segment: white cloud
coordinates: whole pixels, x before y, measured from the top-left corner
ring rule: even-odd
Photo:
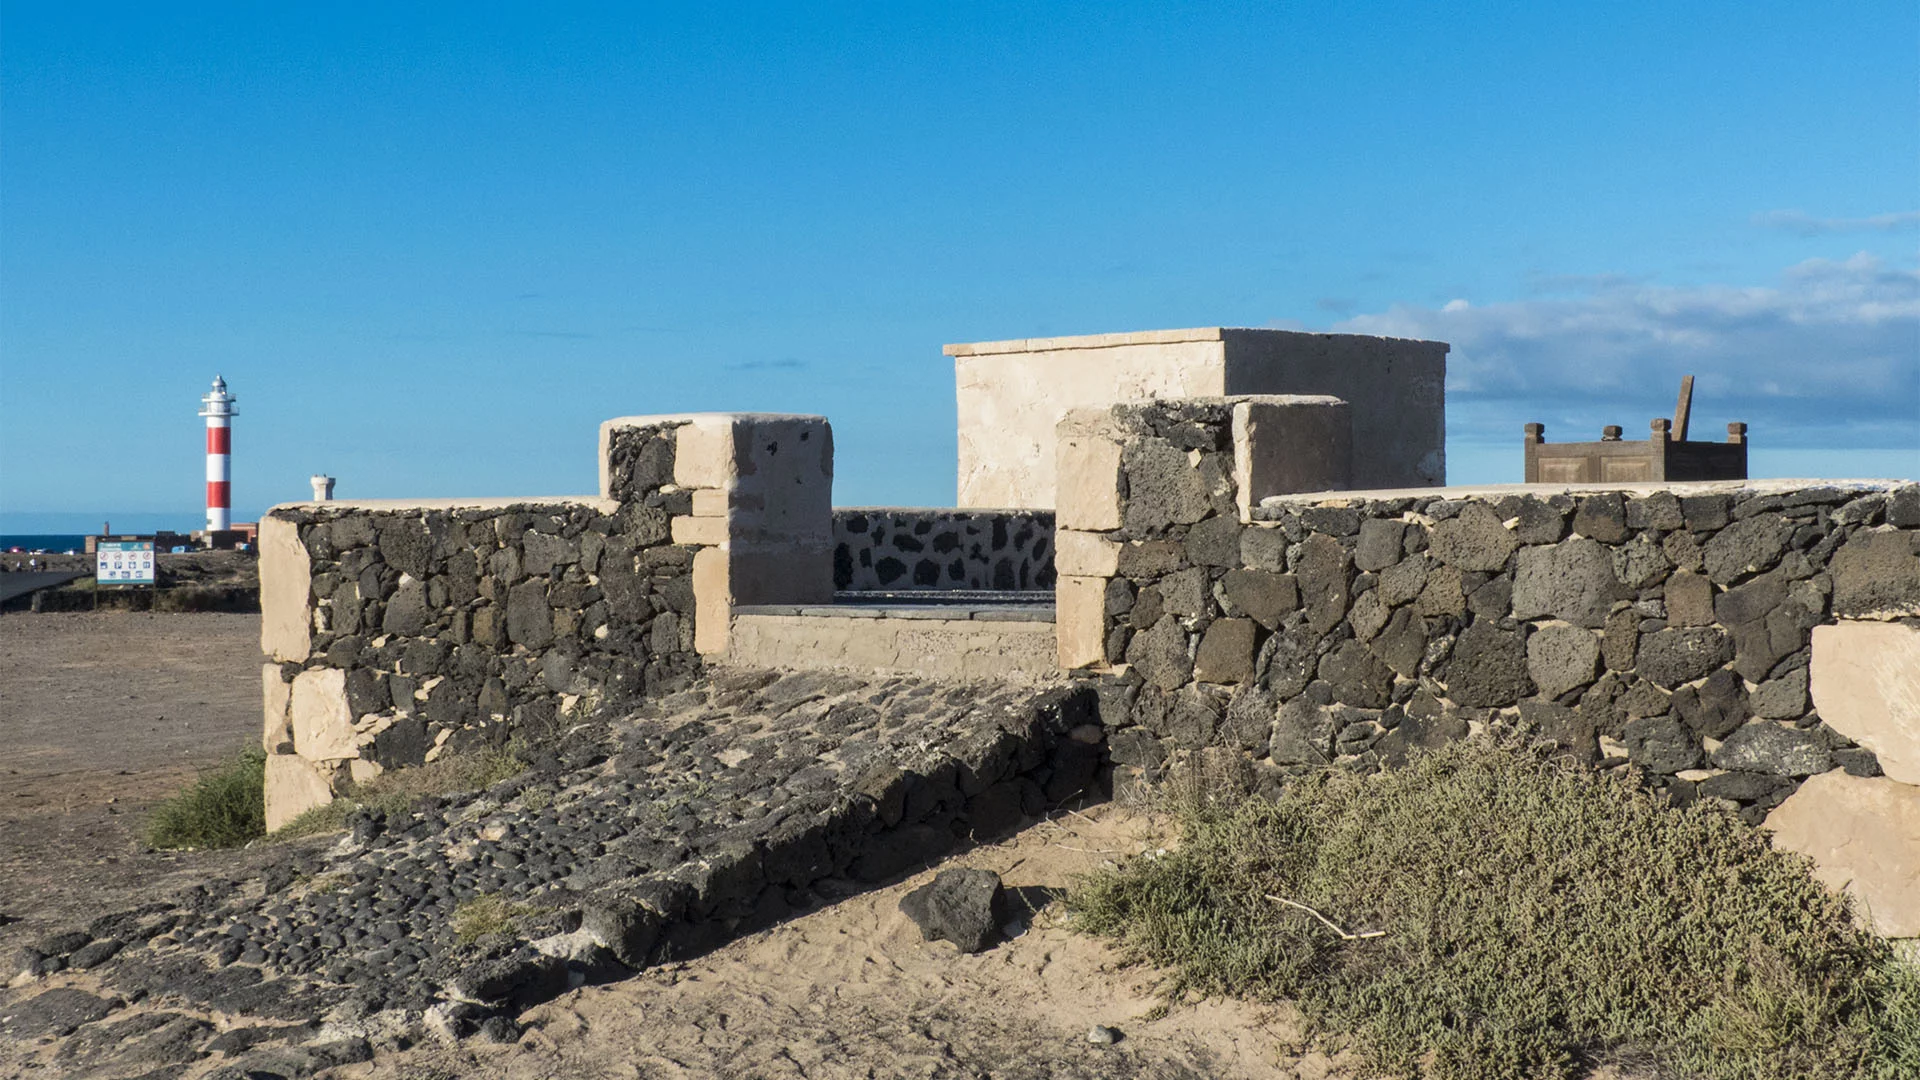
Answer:
[[[1864,252],[1844,261],[1812,259],[1787,269],[1772,287],[1662,286],[1617,279],[1594,279],[1570,297],[1477,304],[1455,299],[1439,309],[1397,305],[1386,312],[1355,317],[1335,325],[1338,331],[1450,341],[1448,390],[1455,438],[1498,442],[1517,435],[1524,421],[1540,420],[1574,438],[1595,437],[1601,424],[1616,422],[1636,434],[1652,416],[1669,414],[1680,375],[1697,374],[1695,438],[1715,438],[1712,421],[1746,420],[1756,439],[1772,445],[1920,446],[1920,271],[1890,266]]]
[[[1799,210],[1775,210],[1754,215],[1753,224],[1763,227],[1782,230],[1804,236],[1811,236],[1835,233],[1872,231],[1885,232],[1920,226],[1920,210],[1888,213],[1859,218],[1826,218],[1816,217]]]

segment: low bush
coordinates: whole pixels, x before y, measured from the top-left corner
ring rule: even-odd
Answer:
[[[1134,859],[1081,881],[1067,898],[1077,927],[1115,940],[1133,957],[1168,968],[1168,1002],[1196,993],[1294,1000],[1323,1042],[1348,1046],[1387,1074],[1449,1078],[1566,1077],[1602,1061],[1641,1062],[1712,1078],[1920,1076],[1920,974],[1852,920],[1848,902],[1813,879],[1803,858],[1773,850],[1764,835],[1712,807],[1671,809],[1621,778],[1596,774],[1521,748],[1475,740],[1420,758],[1404,769],[1370,777],[1332,770],[1292,783],[1276,801],[1186,799],[1176,809],[1183,839],[1171,851]]]
[[[507,748],[447,756],[425,765],[386,771],[364,783],[353,785],[331,802],[301,814],[273,834],[276,839],[291,839],[342,829],[350,813],[362,807],[395,814],[407,811],[419,798],[480,790],[522,772],[526,767],[519,744],[510,744]]]
[[[147,827],[148,842],[157,849],[237,847],[264,835],[264,750],[254,747],[242,750],[223,763],[200,774],[193,784],[159,806],[152,814]]]

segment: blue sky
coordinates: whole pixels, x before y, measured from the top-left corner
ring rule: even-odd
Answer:
[[[198,397],[218,371],[237,393],[235,516],[305,495],[310,472],[337,474],[340,497],[551,494],[591,490],[596,423],[607,416],[707,408],[825,413],[835,422],[838,503],[940,504],[954,498],[953,380],[942,342],[1223,324],[1403,334],[1450,340],[1450,477],[1457,482],[1517,481],[1523,422],[1572,438],[1670,413],[1679,374],[1697,373],[1696,432],[1749,421],[1756,475],[1916,475],[1920,463],[1920,12],[1911,3],[1749,4],[647,5],[0,5],[0,529],[79,528],[104,516],[192,525],[202,502]]]

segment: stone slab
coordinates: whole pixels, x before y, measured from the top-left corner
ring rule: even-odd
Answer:
[[[1852,893],[1862,907],[1862,914],[1881,935],[1899,938],[1920,937],[1920,788],[1882,777],[1863,778],[1836,769],[1810,778],[1765,818],[1776,847],[1808,855],[1815,863],[1815,875],[1825,883]]]
[[[1812,630],[1811,692],[1815,707],[1828,726],[1875,753],[1886,776],[1901,783],[1920,785],[1920,626],[1872,621],[1842,621],[1833,625],[1817,626]]]
[[[269,832],[279,829],[306,811],[331,802],[334,797],[331,784],[323,768],[296,754],[270,754],[266,759],[264,779],[265,799],[265,824]]]
[[[1036,677],[1052,675],[1057,671],[1055,629],[1051,622],[954,619],[838,618],[807,616],[736,615],[724,662],[740,666],[914,673],[931,678]]]

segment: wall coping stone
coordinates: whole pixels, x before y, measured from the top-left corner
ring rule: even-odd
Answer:
[[[870,619],[928,619],[932,620],[1004,622],[1054,622],[1054,604],[1009,604],[973,605],[943,603],[921,605],[897,604],[773,605],[740,605],[733,608],[734,615],[767,615]]]
[[[945,356],[954,357],[1104,348],[1204,341],[1223,341],[1235,337],[1264,338],[1298,337],[1337,338],[1368,338],[1380,340],[1421,340],[1392,338],[1382,335],[1336,334],[1257,328],[1239,328],[1214,326],[1193,328],[947,344],[941,349]],[[1446,348],[1446,342],[1426,342]]]
[[[589,508],[604,513],[613,513],[622,505],[621,500],[588,495],[463,498],[368,499],[288,502],[274,505],[265,512],[269,516],[282,511],[317,513],[375,512],[421,510],[503,510],[522,507],[560,506]]]
[[[988,516],[998,514],[1030,516],[1053,514],[1052,508],[1012,507],[980,507],[881,505],[861,505],[847,506],[835,505],[832,509],[835,514],[866,513],[925,514],[942,514],[962,516]]]
[[[1513,495],[1622,493],[1636,495],[1670,492],[1680,495],[1705,494],[1785,494],[1819,487],[1862,492],[1885,491],[1915,483],[1911,480],[1885,478],[1881,479],[1777,479],[1730,481],[1585,484],[1524,483],[1295,493],[1265,497],[1259,505],[1263,508],[1293,505],[1348,504],[1413,498],[1440,500]]]

